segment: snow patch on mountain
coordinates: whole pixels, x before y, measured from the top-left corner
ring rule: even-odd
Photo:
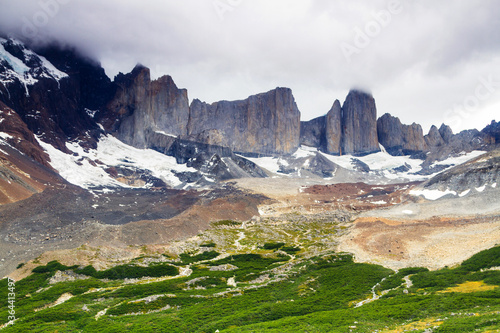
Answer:
[[[320,151],[315,148],[300,146],[293,155],[278,157],[272,157],[246,158],[263,168],[273,173],[289,177],[295,175],[300,177],[300,170],[307,170],[310,166],[311,161],[318,153],[330,161],[343,168],[352,171],[359,171],[359,161],[367,165],[369,169],[368,175],[385,177],[387,179],[394,180],[423,181],[429,179],[434,174],[418,174],[422,169],[422,165],[423,161],[419,159],[413,159],[409,156],[393,156],[388,153],[384,149],[380,152],[363,156],[354,156],[348,155],[336,156],[327,154]],[[436,164],[450,166],[440,171],[444,171],[456,165],[461,164],[478,156],[485,152],[479,151],[474,151],[469,153],[463,153],[457,156],[435,163]],[[291,172],[287,167],[291,165],[295,166],[295,171]],[[288,173],[283,173],[283,169],[288,169]]]
[[[66,147],[75,154],[67,154],[42,141],[38,137],[38,143],[46,150],[50,157],[51,161],[51,166],[58,171],[61,176],[71,183],[86,189],[102,187],[123,187],[127,188],[138,187],[128,185],[118,181],[109,175],[105,170],[110,167],[124,167],[142,172],[147,171],[151,172],[152,176],[162,180],[167,184],[173,187],[184,185],[175,174],[177,172],[196,172],[196,169],[188,167],[185,165],[177,164],[175,158],[160,153],[150,149],[138,149],[125,144],[111,136],[102,136],[98,143],[97,149],[93,150],[83,148],[76,142],[66,143]],[[142,187],[150,187],[152,184],[146,184]]]
[[[273,173],[277,174],[280,169],[281,165],[288,166],[288,162],[284,161],[282,158],[276,157],[262,157],[256,158],[246,157],[239,155],[238,156],[245,158],[250,161],[254,163],[259,167],[267,170]]]
[[[464,152],[460,153],[459,155],[454,157],[450,157],[442,161],[437,162],[434,164],[439,165],[453,165],[453,166],[465,163],[466,162],[477,157],[486,153],[486,151],[473,151],[468,153]]]
[[[4,84],[10,84],[19,81],[25,88],[26,94],[29,95],[28,89],[27,87],[35,84],[42,78],[48,78],[58,81],[68,76],[67,74],[59,70],[49,61],[45,57],[41,56],[26,48],[21,42],[14,39],[7,40],[0,37],[0,82]],[[6,50],[5,46],[9,41],[20,47],[23,53],[22,59],[15,56]]]
[[[446,195],[451,194],[456,196],[457,194],[455,191],[445,190],[446,191],[422,189],[424,190],[411,190],[409,193],[412,195],[418,196],[422,196],[429,200],[436,200]]]

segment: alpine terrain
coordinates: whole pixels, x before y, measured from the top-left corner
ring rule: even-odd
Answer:
[[[239,100],[208,103],[191,96],[168,75],[153,79],[149,68],[138,64],[129,72],[109,78],[99,63],[71,47],[54,44],[33,45],[5,35],[0,38],[0,268],[0,332],[500,332],[500,124],[493,119],[488,127],[454,133],[447,124],[436,124],[426,134],[420,124],[404,124],[396,117],[377,108],[375,96],[355,88],[342,100],[332,98],[332,107],[320,117],[303,122],[291,88],[280,87]]]

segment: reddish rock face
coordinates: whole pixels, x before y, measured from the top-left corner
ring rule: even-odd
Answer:
[[[14,202],[26,199],[35,193],[38,193],[44,190],[48,184],[60,184],[64,182],[54,171],[49,164],[49,157],[40,146],[32,133],[16,112],[0,102],[0,133],[2,133],[2,138],[0,141],[0,205]]]
[[[15,111],[5,105],[4,103],[0,102],[0,132],[10,135],[12,138],[6,140],[10,145],[29,157],[48,168],[52,168],[51,167],[48,161],[50,161],[49,157],[38,143],[33,134]]]
[[[377,112],[374,98],[369,94],[355,90],[351,90],[346,99],[342,108],[342,154],[364,155],[380,151],[377,134]]]

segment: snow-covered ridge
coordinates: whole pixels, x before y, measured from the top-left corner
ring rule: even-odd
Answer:
[[[466,196],[470,193],[482,193],[485,189],[490,188],[495,189],[498,183],[493,183],[491,184],[486,184],[482,186],[473,188],[472,189],[468,189],[459,193],[457,191],[453,191],[449,189],[442,190],[434,189],[415,189],[408,192],[412,195],[417,196],[422,196],[428,200],[436,200],[450,194],[454,196],[462,197]]]
[[[0,65],[3,65],[4,70],[0,72],[0,82],[6,84],[10,84],[18,81],[25,86],[27,95],[28,93],[27,86],[34,85],[42,78],[48,78],[58,81],[68,76],[67,74],[59,70],[49,61],[44,57],[39,55],[28,49],[19,41],[12,39],[9,40],[21,48],[23,55],[23,59],[18,58],[6,50],[5,46],[9,41],[0,37]],[[28,64],[38,64],[35,66],[29,67]]]
[[[66,143],[67,148],[77,154],[67,154],[58,150],[51,145],[43,142],[38,138],[40,144],[49,155],[51,160],[50,165],[58,171],[61,176],[71,183],[86,189],[102,187],[113,187],[132,188],[133,186],[128,185],[117,180],[110,176],[105,170],[110,167],[123,167],[134,170],[150,172],[153,177],[163,180],[167,184],[173,187],[182,185],[182,182],[176,177],[174,172],[196,172],[196,169],[188,167],[184,165],[177,164],[175,158],[160,153],[150,149],[138,149],[127,145],[112,136],[102,136],[99,141],[97,149],[93,150],[86,150],[80,146],[77,142]],[[152,184],[146,184],[142,187],[150,187]]]
[[[275,174],[289,177],[291,175],[285,175],[279,172],[282,166],[288,166],[290,159],[304,159],[302,167],[306,170],[309,166],[310,158],[320,154],[332,162],[348,170],[352,171],[356,170],[356,166],[352,159],[356,159],[366,164],[370,169],[370,174],[382,176],[388,179],[404,179],[412,181],[423,181],[435,175],[423,175],[415,174],[422,170],[422,160],[409,158],[411,156],[393,156],[387,153],[383,147],[381,152],[358,157],[349,155],[335,156],[323,153],[314,148],[302,146],[290,157],[271,157],[247,158],[259,166]],[[457,157],[452,157],[434,164],[438,165],[449,165],[450,167],[464,163],[485,153],[482,151],[474,151],[470,153],[464,153]],[[397,171],[395,169],[404,166],[403,170]],[[449,169],[447,168],[441,171]]]

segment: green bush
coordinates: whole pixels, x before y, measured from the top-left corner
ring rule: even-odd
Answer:
[[[216,251],[212,250],[213,251],[206,251],[200,254],[192,256],[186,253],[183,253],[179,255],[180,259],[181,259],[183,264],[189,264],[200,261],[213,259],[220,255],[221,254]]]
[[[281,250],[291,255],[292,255],[300,251],[301,250],[300,247],[286,246],[285,246],[281,248]]]
[[[463,271],[459,269],[453,269],[446,268],[436,271],[431,271],[423,272],[413,275],[411,279],[415,288],[433,288],[442,289],[464,282],[466,278]]]
[[[131,265],[119,265],[103,271],[96,271],[94,267],[90,266],[86,266],[85,268],[75,270],[76,273],[89,276],[100,279],[108,279],[115,280],[129,278],[155,277],[170,276],[174,276],[178,274],[178,269],[174,266],[166,264],[159,264],[157,265],[153,265],[146,267]]]
[[[225,226],[232,227],[242,225],[240,224],[242,223],[231,220],[220,220],[222,221],[213,222],[211,223],[212,227],[218,227]]]
[[[461,264],[461,268],[467,271],[478,271],[482,269],[488,269],[488,268],[500,266],[500,246],[499,246],[480,252],[474,255],[470,258],[466,260]]]
[[[382,281],[377,289],[378,290],[387,290],[395,288],[399,286],[404,282],[403,278],[406,276],[419,273],[422,272],[426,272],[430,271],[426,268],[415,267],[412,267],[408,268],[404,268],[398,271],[399,272],[388,277],[383,281]]]
[[[285,244],[286,243],[278,242],[272,242],[268,243],[265,243],[263,247],[261,248],[268,250],[278,249],[284,246]]]
[[[32,271],[34,273],[44,273],[60,271],[64,271],[69,269],[73,269],[77,267],[77,265],[75,266],[66,266],[61,264],[57,261],[51,261],[45,266],[39,266],[35,267]]]

